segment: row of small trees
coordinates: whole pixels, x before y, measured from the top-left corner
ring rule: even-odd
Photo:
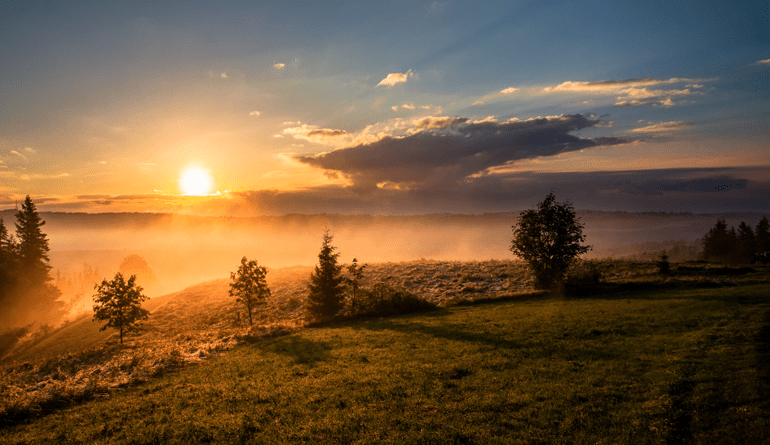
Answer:
[[[325,322],[344,313],[349,316],[376,314],[382,315],[431,309],[435,306],[404,290],[393,288],[384,283],[377,283],[369,288],[363,288],[362,283],[366,264],[360,265],[355,257],[348,266],[338,263],[339,254],[331,243],[334,237],[326,230],[318,257],[319,261],[311,274],[307,284],[308,296],[305,308],[308,320],[312,322]],[[267,269],[258,265],[256,261],[243,257],[237,271],[231,273],[230,295],[245,308],[248,316],[249,324],[253,326],[253,311],[266,304],[271,294],[266,282]],[[342,272],[347,270],[347,276]]]
[[[717,220],[715,226],[702,238],[703,248],[701,256],[703,260],[734,264],[747,264],[752,262],[756,255],[770,251],[770,223],[766,216],[760,220],[755,229],[744,222],[740,223],[737,230],[733,227],[728,230],[725,220],[721,218]]]

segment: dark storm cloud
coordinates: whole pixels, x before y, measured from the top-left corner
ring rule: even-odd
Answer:
[[[489,121],[471,122],[465,117],[428,117],[415,122],[416,133],[401,137],[387,136],[375,142],[344,148],[313,156],[297,156],[297,160],[322,169],[339,172],[351,179],[356,186],[370,189],[381,183],[403,184],[406,188],[419,188],[439,184],[449,185],[492,167],[499,166],[511,161],[549,156],[593,147],[623,144],[626,140],[613,137],[583,138],[570,134],[582,129],[598,126],[601,121],[577,114],[554,117],[530,119],[525,121],[515,120],[503,122]]]

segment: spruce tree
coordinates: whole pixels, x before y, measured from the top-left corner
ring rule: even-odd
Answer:
[[[48,264],[49,259],[48,254],[49,250],[48,240],[40,228],[46,224],[39,215],[34,204],[28,194],[20,210],[16,214],[16,230],[18,241],[18,245],[17,250],[23,272],[31,278],[33,282],[45,282],[50,281],[48,273],[51,268]]]
[[[736,246],[737,237],[734,228],[728,231],[726,221],[720,217],[713,228],[703,237],[702,241],[703,245],[702,258],[708,261],[725,262],[730,262]]]
[[[311,318],[317,321],[331,318],[339,312],[343,305],[344,278],[341,273],[342,267],[337,261],[339,254],[333,251],[337,249],[331,245],[332,237],[327,230],[324,235],[322,247],[318,257],[319,262],[311,276],[308,285],[309,291],[307,309]]]
[[[751,262],[755,251],[755,235],[753,230],[749,224],[748,226],[745,222],[741,222],[738,228],[736,240],[735,259],[738,264],[747,264]]]
[[[17,262],[15,244],[12,235],[9,234],[2,218],[0,218],[0,304],[6,302],[9,298],[16,281],[17,275]]]
[[[755,229],[755,253],[761,253],[770,251],[770,223],[768,220],[767,216],[763,216],[763,217],[757,225]]]

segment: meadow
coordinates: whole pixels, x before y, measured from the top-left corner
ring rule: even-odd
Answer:
[[[2,364],[0,443],[664,443],[767,443],[770,439],[770,268],[727,268],[704,264],[678,265],[670,276],[660,276],[654,264],[611,261],[584,263],[583,268],[600,272],[602,281],[564,295],[531,291],[529,277],[520,263],[498,261],[469,263],[420,261],[371,265],[368,276],[373,281],[387,280],[438,304],[438,310],[415,314],[341,321],[321,327],[305,327],[301,312],[303,288],[309,268],[278,269],[267,274],[276,299],[253,330],[244,326],[227,294],[227,280],[208,282],[150,301],[152,313],[142,332],[121,348],[111,332],[100,332],[88,319],[72,322],[41,341],[12,353]]]

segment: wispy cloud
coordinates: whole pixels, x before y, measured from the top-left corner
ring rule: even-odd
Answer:
[[[27,159],[27,157],[21,153],[15,150],[11,150],[10,153],[11,154],[15,155],[21,158],[26,161]]]
[[[416,108],[415,105],[414,105],[410,103],[405,103],[400,106],[405,109],[413,110]]]
[[[286,65],[287,64],[281,63],[274,63],[273,67],[278,70],[283,69]]]
[[[511,94],[520,90],[519,88],[510,87],[505,89],[504,89],[499,93],[504,95]]]
[[[380,81],[376,86],[382,86],[382,85],[390,87],[395,85],[399,83],[404,83],[413,75],[410,68],[406,73],[391,73],[387,75],[387,77]]]
[[[258,111],[254,110],[249,113],[250,116],[259,116],[262,114]]]
[[[302,139],[311,142],[337,146],[343,145],[351,140],[350,135],[344,130],[320,128],[314,125],[303,124],[302,126],[290,127],[283,130],[283,134],[291,136],[296,139]]]
[[[770,65],[770,59],[763,59],[765,60],[760,60],[756,62],[756,64],[761,65]]]
[[[669,122],[666,122],[650,125],[632,130],[634,132],[659,132],[679,130],[685,128],[692,126],[692,124],[688,122],[680,121],[673,121]]]
[[[37,152],[36,150],[31,147],[25,147],[24,150],[28,153],[32,154],[36,154]]]
[[[697,79],[683,78],[655,79],[646,77],[633,79],[617,80],[587,81],[567,81],[555,86],[543,88],[543,92],[549,93],[554,92],[578,91],[587,92],[596,92],[600,93],[607,92],[616,92],[623,89],[659,85],[664,85],[682,83],[692,83],[712,81],[717,79]]]
[[[222,78],[226,78],[228,77],[226,72],[222,72],[220,76]]]

